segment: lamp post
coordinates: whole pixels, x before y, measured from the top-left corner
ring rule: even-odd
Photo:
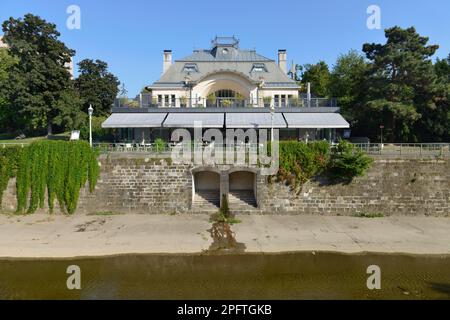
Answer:
[[[92,115],[94,110],[91,104],[88,109],[89,121],[89,139],[90,145],[92,148]]]
[[[184,80],[185,84],[189,89],[189,107],[192,108],[192,86],[190,74],[189,72],[185,77]]]
[[[274,127],[273,123],[274,117],[275,109],[273,105],[270,105],[270,109],[271,119],[271,143],[273,143],[274,139]]]
[[[380,142],[380,148],[383,149],[383,133],[384,125],[380,125],[380,129],[381,133],[380,140],[381,144]]]

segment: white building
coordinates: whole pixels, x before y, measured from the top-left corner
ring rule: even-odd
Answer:
[[[204,128],[243,128],[267,129],[272,127],[280,129],[280,139],[298,139],[302,140],[327,139],[333,140],[336,136],[336,129],[348,128],[349,124],[340,115],[334,99],[311,98],[311,94],[299,95],[299,85],[287,75],[287,50],[278,50],[277,61],[263,56],[252,50],[244,50],[239,47],[239,41],[234,37],[216,37],[212,42],[211,48],[206,50],[196,50],[186,57],[173,61],[172,50],[163,50],[163,70],[161,78],[146,88],[151,93],[139,95],[133,104],[122,103],[117,99],[111,115],[103,124],[103,128],[121,128],[119,139],[131,141],[152,140],[159,136],[169,141],[171,131],[175,128],[192,128],[195,121],[202,121]],[[272,117],[271,110],[275,113]]]

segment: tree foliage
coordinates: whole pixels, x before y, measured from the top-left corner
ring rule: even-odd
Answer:
[[[311,83],[312,92],[317,95],[321,97],[325,97],[329,95],[330,75],[329,66],[323,61],[318,62],[320,63],[314,64],[307,64],[302,67],[301,72],[301,83],[303,84],[303,88],[305,88],[307,83]]]
[[[363,88],[364,94],[360,95],[360,107],[359,113],[370,114],[371,121],[367,123],[359,122],[359,128],[371,133],[376,132],[380,124],[385,125],[387,138],[392,141],[414,141],[419,140],[419,134],[414,130],[419,119],[426,120],[435,105],[432,98],[436,91],[436,76],[434,72],[431,57],[438,49],[438,45],[427,45],[428,38],[420,36],[413,27],[406,29],[394,27],[384,30],[387,40],[385,44],[371,44],[367,43],[363,45],[363,51],[371,62],[368,70]]]
[[[413,27],[405,29],[394,27],[385,30],[386,43],[365,43],[362,49],[364,56],[355,51],[339,56],[329,75],[326,64],[322,61],[315,65],[305,66],[302,83],[311,82],[313,91],[316,95],[337,97],[344,116],[351,124],[353,136],[366,136],[378,142],[380,138],[380,126],[384,125],[384,140],[392,142],[437,142],[450,140],[450,55],[445,59],[438,59],[433,65],[432,58],[438,48],[438,45],[428,45],[428,38],[419,35]]]
[[[3,23],[4,41],[9,47],[10,54],[19,61],[8,68],[8,77],[4,86],[8,101],[8,114],[13,118],[9,121],[19,127],[31,130],[47,129],[48,133],[51,134],[55,120],[61,112],[61,101],[63,97],[71,88],[70,74],[67,67],[75,52],[58,39],[60,35],[55,25],[31,14],[26,14],[23,19],[10,18]]]
[[[75,85],[83,100],[83,110],[87,110],[90,104],[92,104],[95,110],[96,115],[104,116],[105,115],[109,115],[111,107],[118,93],[118,87],[120,83],[115,75],[109,72],[107,63],[100,60],[94,61],[90,59],[85,59],[78,64],[80,76],[75,81]]]
[[[9,101],[8,97],[9,89],[8,85],[9,71],[12,66],[18,62],[17,58],[16,58],[10,54],[8,48],[0,48],[0,127],[6,129],[11,128],[10,120],[14,117],[14,110],[11,110],[8,105]]]
[[[358,101],[359,95],[366,71],[368,67],[368,63],[362,55],[355,50],[351,50],[346,54],[342,54],[338,57],[336,62],[333,66],[331,73],[331,78],[329,88],[330,96],[338,98],[338,104],[342,109],[342,113],[351,123],[354,118],[354,115],[351,111],[353,107]]]

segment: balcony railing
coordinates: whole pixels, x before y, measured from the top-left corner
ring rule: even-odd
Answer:
[[[148,94],[142,94],[134,99],[119,98],[115,100],[114,107],[117,108],[123,107],[134,108],[245,108],[266,107],[285,108],[308,107],[337,107],[337,102],[335,98],[313,98],[309,99],[305,98],[286,98],[280,99],[266,98],[250,99],[228,98],[216,97],[218,98],[184,98],[186,97],[176,98],[167,96],[162,99],[159,99]]]

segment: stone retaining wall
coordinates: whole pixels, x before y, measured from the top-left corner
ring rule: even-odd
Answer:
[[[300,190],[294,191],[290,187],[280,183],[268,183],[267,177],[257,174],[256,185],[258,207],[249,212],[256,214],[310,214],[333,215],[377,214],[388,215],[419,215],[450,216],[450,160],[383,160],[377,159],[365,176],[356,178],[349,184],[331,184],[326,181],[309,181]],[[110,157],[100,157],[101,173],[94,193],[90,194],[87,188],[81,191],[77,213],[105,212],[162,213],[168,214],[187,212],[196,212],[191,209],[193,184],[192,165],[172,165],[170,159],[151,159],[135,155],[119,155]],[[15,180],[11,180],[3,198],[2,206],[4,210],[11,211],[15,209]],[[225,174],[235,169],[228,167],[215,169]]]
[[[306,183],[300,191],[294,193],[290,187],[278,183],[272,184],[264,183],[260,185],[260,207],[264,212],[281,213],[299,213],[337,215],[350,215],[361,214],[374,215],[378,214],[387,215],[419,215],[450,216],[450,161],[392,160],[376,160],[365,176],[356,178],[349,184],[330,184],[326,181],[311,181]]]

